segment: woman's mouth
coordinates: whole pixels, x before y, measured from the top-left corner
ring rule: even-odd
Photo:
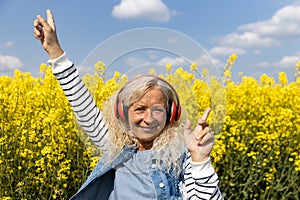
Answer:
[[[150,133],[158,131],[160,129],[160,125],[158,124],[152,124],[154,125],[144,126],[136,125],[136,127],[139,127],[137,128],[144,130],[142,131]]]
[[[140,126],[140,128],[147,130],[156,130],[160,129],[160,126],[158,125],[156,126],[147,126],[149,127]]]

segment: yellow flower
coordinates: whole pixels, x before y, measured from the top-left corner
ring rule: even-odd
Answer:
[[[43,64],[40,65],[40,72],[43,73],[44,73],[47,68],[47,65],[43,63]]]
[[[288,84],[287,76],[286,73],[282,72],[280,72],[279,75],[278,80],[279,78],[279,82],[281,85],[285,85]]]
[[[114,73],[114,78],[117,79],[119,79],[121,77],[121,73],[117,71]]]
[[[202,74],[202,77],[207,79],[209,74],[209,73],[208,69],[204,68],[202,71],[201,76]]]
[[[198,65],[196,63],[192,63],[190,66],[190,71],[193,72],[198,70]]]
[[[151,68],[149,71],[149,74],[153,75],[157,74],[156,73],[155,69]]]
[[[296,81],[288,83],[284,72],[279,73],[277,84],[272,77],[262,74],[259,81],[252,77],[243,76],[239,83],[227,82],[226,88],[217,78],[208,77],[209,72],[206,68],[202,72],[202,79],[197,79],[193,73],[180,68],[174,72],[169,71],[165,77],[176,87],[185,114],[196,124],[205,108],[212,107],[212,111],[207,120],[215,134],[215,144],[211,154],[213,165],[217,171],[222,171],[219,184],[228,192],[226,184],[237,189],[241,176],[261,174],[255,179],[243,179],[245,185],[251,185],[251,192],[245,188],[245,192],[252,193],[254,198],[261,199],[260,192],[272,198],[272,194],[278,189],[282,189],[279,179],[292,175],[294,181],[289,181],[283,186],[289,191],[293,191],[300,171],[300,156],[299,152],[300,128],[300,77],[296,76]],[[86,142],[80,140],[81,132],[77,128],[72,110],[64,94],[52,73],[51,68],[43,64],[39,68],[44,74],[43,78],[36,78],[27,73],[16,70],[13,77],[0,76],[0,116],[1,122],[0,133],[0,179],[3,183],[0,188],[1,199],[19,199],[21,194],[28,199],[34,199],[36,194],[36,188],[44,188],[38,192],[41,197],[49,197],[55,199],[69,199],[70,191],[76,191],[86,177],[96,165],[101,155],[93,154],[95,148],[89,148]],[[108,80],[104,78],[105,63],[98,63],[98,71],[93,75],[85,75],[83,79],[88,88],[93,92],[97,105],[101,107],[104,101],[120,88],[128,79],[125,75],[116,72],[113,78]],[[224,77],[231,78],[231,66],[238,56],[231,55],[224,71]],[[300,68],[300,60],[296,67]],[[232,195],[231,199],[239,199]],[[271,183],[276,183],[275,189]],[[219,132],[214,132],[218,128]],[[193,66],[191,70],[197,67]]]
[[[235,61],[237,58],[237,54],[231,54],[229,58],[231,61]]]
[[[300,62],[299,60],[296,64],[297,69],[300,70]]]
[[[166,69],[168,72],[172,72],[172,65],[170,64],[166,64]]]
[[[226,70],[224,73],[224,76],[230,78],[231,78],[231,71],[230,70]]]

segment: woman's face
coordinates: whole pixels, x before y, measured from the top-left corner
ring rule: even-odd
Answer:
[[[149,89],[142,98],[137,101],[129,108],[128,113],[129,125],[135,136],[141,141],[146,142],[150,142],[154,140],[162,131],[165,127],[167,114],[166,111],[166,98],[162,91],[154,87]]]

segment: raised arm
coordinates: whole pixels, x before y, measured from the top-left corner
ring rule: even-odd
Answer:
[[[74,65],[66,56],[64,52],[59,43],[57,35],[54,21],[53,16],[50,10],[47,10],[47,21],[42,16],[38,15],[36,20],[34,20],[34,35],[36,39],[40,40],[42,47],[48,54],[50,59],[49,62],[52,66],[53,73],[59,82],[76,115],[78,122],[83,129],[89,136],[96,145],[102,149],[105,149],[104,145],[106,142],[106,137],[108,132],[108,128],[106,125],[105,120],[101,112],[96,105],[93,99],[88,90],[80,78],[77,70]]]

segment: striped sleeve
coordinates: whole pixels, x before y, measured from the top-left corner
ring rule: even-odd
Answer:
[[[94,143],[101,149],[104,148],[105,140],[108,130],[105,120],[101,111],[97,106],[87,88],[79,76],[78,71],[74,66],[74,64],[67,58],[65,53],[58,58],[53,60],[49,60],[48,63],[52,65],[52,70],[54,75],[58,81],[62,88],[72,108],[75,113],[77,120],[79,124],[92,141]]]
[[[219,179],[213,167],[211,166],[210,159],[207,160],[203,162],[195,163],[197,162],[192,162],[190,154],[188,152],[188,156],[185,165],[184,182],[184,186],[185,194],[187,197],[187,199],[194,200],[207,200],[211,199],[216,200],[222,200],[223,198],[219,189],[218,186]]]

